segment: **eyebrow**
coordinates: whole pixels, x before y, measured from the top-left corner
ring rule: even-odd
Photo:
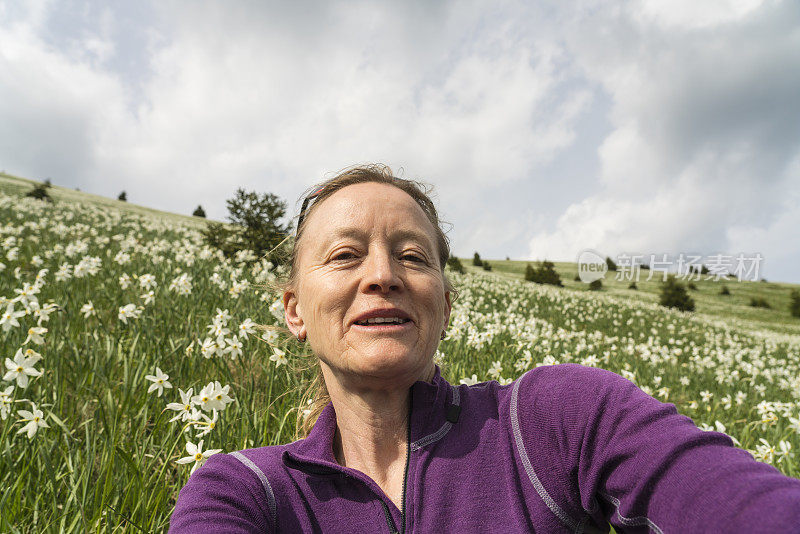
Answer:
[[[362,228],[354,227],[344,227],[333,232],[330,237],[323,242],[321,248],[327,248],[333,242],[339,239],[349,238],[354,239],[362,239],[370,232]],[[420,242],[435,247],[435,243],[430,240],[430,236],[423,232],[412,229],[400,229],[391,233],[390,238],[398,241],[411,240]]]

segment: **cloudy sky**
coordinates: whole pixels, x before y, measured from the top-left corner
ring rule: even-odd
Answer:
[[[761,277],[800,283],[800,4],[794,0],[527,1],[457,2],[221,2],[177,1],[97,2],[0,0],[0,170],[114,197],[124,188],[131,202],[187,214],[201,203],[211,218],[225,218],[225,200],[238,187],[279,194],[295,212],[299,195],[310,185],[353,163],[384,162],[403,176],[434,184],[456,254],[494,258],[574,260],[582,249],[591,248],[612,256],[621,253],[762,253]]]

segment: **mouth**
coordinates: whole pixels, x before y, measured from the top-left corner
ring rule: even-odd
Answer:
[[[354,326],[373,329],[377,328],[386,329],[400,328],[406,326],[410,326],[413,322],[407,313],[397,308],[385,308],[383,309],[375,309],[361,314],[352,321],[351,325]]]

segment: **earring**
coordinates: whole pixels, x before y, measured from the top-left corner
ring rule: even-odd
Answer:
[[[298,333],[297,338],[298,342],[303,343],[306,341],[306,336],[299,334]]]
[[[442,340],[444,340],[446,336],[446,330],[443,330],[441,335],[440,338]]]

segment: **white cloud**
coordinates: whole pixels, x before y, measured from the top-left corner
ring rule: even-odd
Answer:
[[[762,231],[782,232],[775,238],[785,243],[796,241],[796,231],[780,221],[797,219],[797,206],[783,202],[787,195],[800,191],[800,173],[788,163],[800,154],[800,107],[795,96],[800,92],[800,57],[796,54],[800,40],[796,33],[778,31],[798,19],[798,10],[786,3],[760,7],[755,3],[740,3],[733,9],[709,10],[705,3],[701,13],[686,12],[669,18],[663,4],[650,3],[610,13],[597,11],[575,25],[570,47],[589,78],[601,84],[613,101],[610,117],[613,128],[599,148],[602,190],[567,207],[553,229],[541,231],[530,240],[530,256],[573,260],[581,249],[593,247],[608,254],[623,252],[661,253],[739,251],[748,248],[739,239]]]

